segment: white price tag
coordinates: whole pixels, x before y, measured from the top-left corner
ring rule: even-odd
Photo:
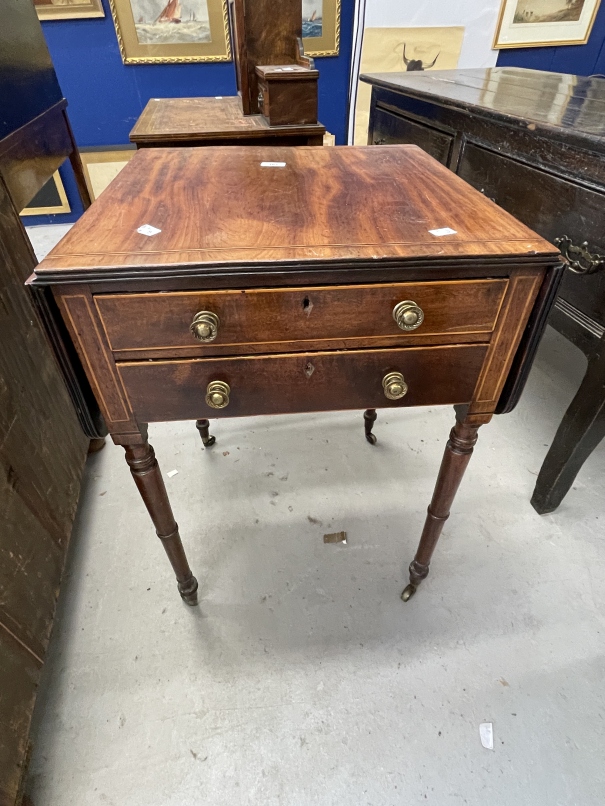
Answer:
[[[140,234],[148,236],[153,236],[161,232],[161,230],[148,224],[145,224],[138,228],[136,231]]]
[[[457,234],[457,231],[448,227],[444,227],[446,228],[441,228],[437,229],[429,230],[429,233],[437,237],[441,237],[443,236]]]
[[[286,162],[261,162],[260,165],[262,167],[281,168],[286,167]]]

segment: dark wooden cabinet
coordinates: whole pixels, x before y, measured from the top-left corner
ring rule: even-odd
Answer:
[[[605,434],[605,376],[600,376],[605,333],[605,80],[513,68],[378,74],[361,77],[373,86],[368,143],[396,142],[417,144],[511,214],[549,240],[558,244],[571,265],[565,275],[549,322],[584,351],[589,360],[587,375],[559,430],[540,473],[532,501],[539,513],[557,508],[587,456]]]
[[[95,422],[95,404],[73,348],[65,339],[60,320],[53,319],[51,294],[32,294],[24,283],[37,261],[18,213],[68,157],[73,162],[84,201],[90,203],[61,92],[32,0],[13,0],[0,6],[0,269],[0,806],[20,806],[22,784],[27,766],[29,727],[53,620],[58,592],[77,503],[87,447],[103,423]]]

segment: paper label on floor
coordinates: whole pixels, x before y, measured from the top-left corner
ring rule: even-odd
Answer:
[[[481,723],[479,727],[481,743],[484,748],[492,750],[494,749],[493,723]]]
[[[262,167],[268,167],[281,168],[286,167],[286,162],[273,162],[267,161],[269,162],[261,162],[260,165]]]

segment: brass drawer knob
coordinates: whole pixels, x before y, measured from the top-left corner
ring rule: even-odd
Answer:
[[[408,393],[408,386],[406,383],[402,374],[398,372],[393,372],[386,374],[382,381],[385,396],[391,400],[397,400],[402,398]]]
[[[215,409],[222,409],[228,406],[229,402],[230,388],[227,383],[220,381],[211,381],[208,385],[205,399],[208,406]]]
[[[398,303],[393,310],[393,317],[399,328],[406,331],[416,330],[421,325],[424,319],[424,311],[413,301],[408,300]]]
[[[191,324],[190,329],[195,339],[201,342],[211,342],[217,337],[219,324],[220,322],[219,318],[215,313],[207,311],[201,311],[196,314]]]

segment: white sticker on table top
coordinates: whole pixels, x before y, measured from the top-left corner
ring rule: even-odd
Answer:
[[[457,234],[457,231],[448,227],[430,230],[429,229],[429,233],[437,237],[441,237],[443,236]]]
[[[215,99],[220,100],[224,99],[223,98],[223,96],[215,96]]]
[[[264,167],[281,168],[286,167],[286,162],[266,161],[268,162],[261,162],[259,166]]]
[[[161,230],[149,224],[145,224],[138,228],[136,231],[140,234],[148,236],[153,236],[161,232]]]

